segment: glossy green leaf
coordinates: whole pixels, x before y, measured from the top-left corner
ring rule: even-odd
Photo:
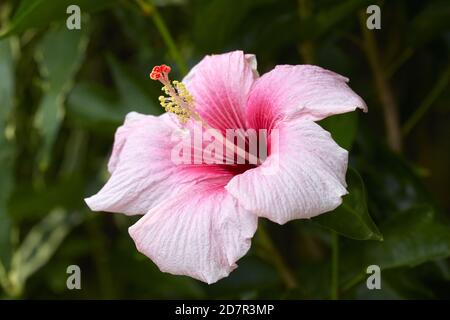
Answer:
[[[406,211],[394,216],[380,226],[385,238],[384,243],[370,243],[366,245],[366,261],[371,261],[383,268],[393,268],[401,266],[414,266],[427,261],[450,256],[450,227],[435,219],[435,214],[432,208],[424,205]]]
[[[70,16],[66,12],[68,6],[73,5],[78,5],[82,13],[96,11],[113,4],[116,0],[98,0],[94,1],[88,0],[22,0],[18,8],[7,27],[0,32],[0,38],[8,36],[13,34],[20,33],[30,28],[41,27],[48,25],[51,22],[57,20],[66,19]]]
[[[316,222],[340,234],[353,239],[362,240],[382,240],[383,238],[377,227],[370,216],[367,207],[366,192],[363,181],[357,172],[353,169],[349,168],[347,172],[347,181],[349,194],[343,197],[343,202],[338,208],[331,212],[323,214],[313,219]]]
[[[353,281],[348,279],[364,278],[367,266],[372,265],[377,265],[383,270],[401,267],[413,267],[428,261],[432,261],[442,258],[446,258],[450,256],[450,226],[438,220],[433,209],[427,205],[421,205],[396,214],[384,222],[379,226],[384,238],[384,242],[355,242],[349,243],[342,249],[344,265],[342,269],[347,276],[343,278],[349,283]]]

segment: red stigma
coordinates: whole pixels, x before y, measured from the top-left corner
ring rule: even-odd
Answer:
[[[168,66],[164,64],[163,63],[160,67],[160,68],[163,73],[167,73],[168,74],[171,70],[172,69]]]
[[[163,65],[153,67],[152,71],[150,74],[150,78],[153,80],[158,80],[163,77],[167,77],[168,74],[171,70],[172,69],[168,66],[164,64],[161,64]]]
[[[157,80],[161,77],[161,73],[152,71],[150,74],[150,78],[153,80]]]

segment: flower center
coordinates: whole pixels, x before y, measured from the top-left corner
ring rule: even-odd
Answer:
[[[172,69],[168,66],[164,64],[159,66],[155,66],[150,74],[151,79],[160,81],[163,85],[162,90],[167,96],[159,96],[160,105],[166,110],[164,111],[175,114],[179,118],[180,123],[185,124],[189,118],[199,118],[198,114],[194,111],[193,97],[186,88],[184,84],[178,81],[170,81],[168,75],[171,70]]]
[[[168,75],[172,69],[168,66],[164,64],[153,67],[150,77],[151,79],[160,81],[163,85],[162,90],[166,95],[158,98],[162,107],[168,112],[176,115],[181,124],[186,124],[189,119],[192,119],[200,123],[204,129],[212,129],[207,122],[204,121],[195,109],[194,103],[194,99],[183,83],[176,81],[171,82]],[[224,142],[225,148],[228,149],[247,160],[253,164],[259,164],[263,162],[254,155],[241,148],[233,143],[225,143],[230,141],[226,139],[219,130],[212,130],[212,135]]]

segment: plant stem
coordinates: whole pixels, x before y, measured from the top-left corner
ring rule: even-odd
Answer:
[[[406,136],[419,121],[428,110],[443,91],[444,91],[448,84],[450,76],[450,67],[447,67],[439,78],[431,92],[427,95],[425,99],[406,122],[402,128],[403,135]]]
[[[287,288],[292,289],[297,288],[298,284],[296,279],[289,267],[286,263],[283,258],[278,251],[275,246],[267,232],[262,222],[258,227],[258,237],[260,241],[261,247],[269,254],[269,258],[274,264],[280,274],[281,277]]]
[[[402,138],[399,121],[398,108],[391,89],[385,72],[385,68],[382,66],[376,41],[372,30],[369,30],[366,25],[366,17],[364,12],[361,12],[359,16],[360,20],[360,25],[363,35],[365,53],[366,53],[375,81],[380,101],[384,110],[384,119],[387,132],[388,144],[395,151],[400,152],[402,149]]]
[[[337,300],[338,298],[339,284],[339,237],[337,233],[333,231],[332,230],[331,237],[332,258],[331,269],[331,299],[333,300]]]
[[[157,29],[164,41],[167,47],[172,58],[176,63],[180,72],[184,75],[186,75],[188,71],[187,65],[184,60],[178,49],[172,36],[169,31],[165,22],[152,2],[148,0],[137,0],[138,4],[145,15],[151,17]]]

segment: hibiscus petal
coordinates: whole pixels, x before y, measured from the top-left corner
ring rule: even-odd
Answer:
[[[196,65],[183,80],[183,82],[194,98],[196,109],[202,117],[210,126],[222,131],[225,133],[225,129],[241,128],[245,128],[245,108],[250,88],[254,82],[258,75],[256,71],[256,59],[254,55],[246,55],[241,51],[236,51],[225,54],[213,55],[207,56]]]
[[[136,123],[140,120],[145,119],[146,115],[140,114],[136,112],[131,112],[127,114],[125,120],[124,125],[120,127],[116,130],[114,141],[113,149],[108,164],[108,170],[111,174],[115,169],[119,160],[121,152],[124,146],[128,136],[135,127]]]
[[[278,150],[272,152],[262,165],[236,176],[227,184],[226,188],[239,202],[243,207],[273,221],[281,224],[294,219],[309,218],[334,209],[342,203],[341,197],[347,193],[346,188],[345,176],[348,158],[348,152],[337,145],[332,139],[330,134],[312,121],[297,119],[297,120],[284,123],[278,127],[279,137]]]
[[[159,203],[184,192],[200,181],[209,181],[211,185],[225,185],[230,178],[231,173],[218,169],[213,166],[202,167],[177,164],[171,159],[172,151],[175,145],[183,139],[173,133],[180,131],[169,113],[158,117],[141,115],[136,113],[130,113],[127,117],[124,125],[117,130],[112,155],[109,162],[109,169],[112,174],[110,178],[101,190],[95,195],[84,200],[92,210],[124,213],[129,215],[144,214],[151,208]]]
[[[226,276],[237,267],[236,261],[247,253],[257,226],[257,217],[240,206],[235,199],[222,188],[214,190],[194,188],[188,193],[179,198],[172,199],[151,210],[135,224],[129,228],[129,232],[136,244],[138,250],[150,258],[164,272],[179,275],[187,275],[210,284]]]
[[[300,117],[306,120],[318,121],[331,115],[354,111],[357,107],[367,112],[367,107],[362,99],[347,85],[348,79],[328,70],[313,65],[281,65],[260,77],[255,83],[250,93],[247,112],[248,116],[248,126],[255,128],[267,128],[267,124],[272,126],[275,120]]]

